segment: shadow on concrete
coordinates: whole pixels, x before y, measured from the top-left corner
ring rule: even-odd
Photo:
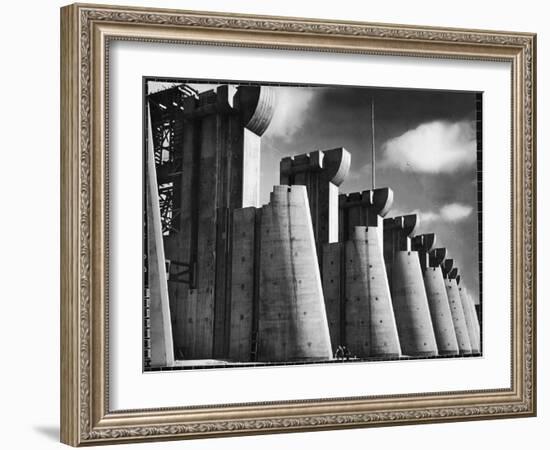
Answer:
[[[50,426],[38,425],[33,427],[35,431],[41,434],[49,439],[54,441],[59,442],[60,432],[60,431],[58,426]]]

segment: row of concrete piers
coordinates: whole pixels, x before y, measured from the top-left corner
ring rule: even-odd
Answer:
[[[382,359],[473,355],[481,353],[480,323],[472,300],[460,284],[460,274],[444,248],[437,248],[435,234],[415,235],[418,219],[414,214],[390,218],[394,194],[390,187],[340,195],[338,191],[351,166],[351,154],[342,148],[311,152],[283,159],[280,164],[280,185],[274,186],[269,203],[259,207],[261,134],[268,128],[277,101],[272,89],[248,86],[232,90],[225,86],[195,96],[178,87],[149,96],[150,132],[147,151],[147,178],[148,194],[145,244],[147,248],[145,352],[146,367],[167,367],[187,360],[232,363],[278,363],[356,359]],[[161,205],[152,197],[162,190]]]
[[[389,218],[394,195],[390,187],[338,195],[337,190],[344,178],[349,166],[349,153],[340,148],[284,159],[281,164],[281,180],[302,183],[307,187],[316,235],[327,315],[333,349],[345,349],[346,354],[359,358],[383,358],[475,355],[481,352],[480,325],[473,301],[466,291],[461,288],[459,272],[452,259],[447,258],[447,248],[436,248],[436,234],[415,235],[419,217],[413,214]],[[339,237],[337,242],[332,242],[328,230]],[[326,170],[322,163],[326,160],[331,161]],[[339,173],[337,178],[330,178],[331,173]]]

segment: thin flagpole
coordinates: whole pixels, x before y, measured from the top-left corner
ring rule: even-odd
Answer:
[[[372,138],[371,147],[371,160],[372,182],[372,190],[376,189],[375,188],[375,132],[374,109],[374,101],[375,100],[371,99],[371,134]]]

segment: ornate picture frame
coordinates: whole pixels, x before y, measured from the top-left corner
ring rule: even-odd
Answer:
[[[74,446],[159,440],[334,429],[534,416],[536,411],[536,35],[528,33],[440,28],[218,13],[75,4],[61,8],[61,442]],[[511,221],[509,234],[511,249],[511,324],[510,387],[504,388],[347,397],[343,398],[246,402],[224,404],[115,410],[110,407],[109,364],[109,188],[110,181],[108,141],[109,45],[116,41],[125,41],[320,52],[471,61],[509,62],[511,69]]]

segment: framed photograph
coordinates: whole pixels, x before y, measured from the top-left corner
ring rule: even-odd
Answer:
[[[62,168],[61,328],[61,441],[71,445],[99,444],[528,416],[536,415],[535,281],[536,241],[535,131],[536,35],[528,33],[456,29],[74,4],[61,9]]]

